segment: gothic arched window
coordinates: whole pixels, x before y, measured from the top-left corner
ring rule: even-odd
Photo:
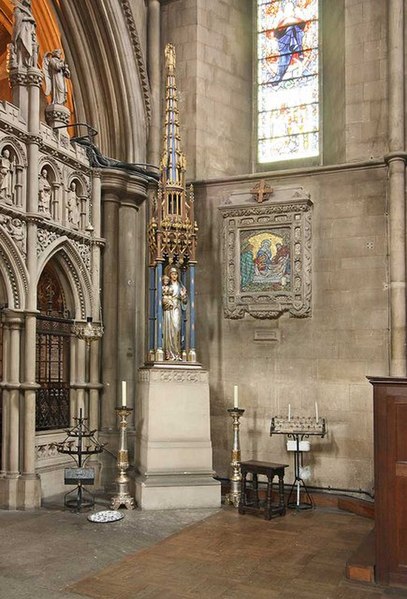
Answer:
[[[318,0],[257,0],[257,162],[262,164],[314,157],[318,157],[320,153],[319,66],[319,27]]]

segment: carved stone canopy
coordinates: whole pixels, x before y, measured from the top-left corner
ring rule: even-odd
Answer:
[[[256,318],[276,318],[286,311],[290,316],[306,317],[311,315],[312,272],[312,254],[311,250],[312,232],[312,204],[309,194],[301,187],[274,189],[273,198],[262,204],[258,203],[250,189],[233,192],[220,207],[223,219],[223,262],[224,266],[223,287],[224,314],[226,318],[240,319],[247,313]]]

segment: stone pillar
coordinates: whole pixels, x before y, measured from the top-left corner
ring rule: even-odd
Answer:
[[[103,292],[103,317],[105,330],[103,341],[102,373],[103,391],[102,414],[102,431],[111,432],[116,429],[116,417],[114,409],[116,402],[118,336],[117,309],[118,281],[118,243],[119,233],[118,229],[119,215],[119,197],[115,192],[103,193],[103,235],[106,239],[106,245],[104,251],[102,288]]]
[[[7,388],[9,368],[10,352],[10,332],[5,318],[3,321],[3,370],[2,393],[2,454],[1,475],[5,475],[9,468],[8,453],[8,444],[9,428],[8,430],[9,412],[8,408],[9,404],[9,392]]]
[[[390,262],[390,314],[391,318],[390,371],[390,376],[406,376],[406,248],[405,163],[407,156],[405,152],[405,130],[404,63],[404,5],[403,0],[389,0],[389,52],[388,56],[389,116],[388,126],[389,132],[389,145],[390,153],[385,158],[388,165],[389,228]]]
[[[150,126],[148,145],[148,162],[155,165],[159,165],[160,155],[161,126],[160,109],[161,96],[160,89],[161,74],[160,63],[160,55],[161,51],[160,44],[160,0],[149,0],[148,5],[148,70],[151,95],[151,100],[152,114]]]
[[[110,451],[115,452],[118,446],[118,426],[115,408],[119,404],[121,380],[127,380],[128,404],[130,408],[134,403],[135,374],[140,358],[138,351],[140,341],[136,332],[143,331],[144,327],[139,328],[138,315],[140,311],[145,314],[145,218],[142,204],[146,198],[148,184],[145,179],[118,169],[102,169],[102,193],[103,227],[102,234],[106,241],[103,264],[103,279],[102,283],[104,335],[102,340],[103,396],[101,404],[101,440],[109,443]],[[112,483],[116,474],[116,463],[104,454],[103,476],[105,484]],[[129,434],[134,436],[134,411],[129,421]],[[133,443],[129,441],[129,448],[134,447]]]
[[[77,342],[76,363],[76,378],[77,382],[76,403],[76,415],[78,418],[82,409],[82,416],[86,417],[87,412],[86,407],[85,397],[86,377],[86,369],[87,355],[86,344],[84,340],[78,338]]]
[[[26,311],[24,345],[24,381],[22,385],[24,392],[24,410],[22,476],[19,482],[18,507],[25,509],[34,509],[40,506],[41,497],[39,477],[35,473],[35,427],[36,423],[35,404],[35,390],[37,386],[35,380],[36,332],[37,292],[35,284],[30,284],[26,299]],[[28,130],[27,151],[28,155],[27,180],[27,212],[34,213],[38,211],[38,188],[40,128],[40,88],[43,77],[41,70],[31,66],[27,71],[28,93]],[[37,281],[37,226],[35,220],[28,220],[27,225],[27,265],[30,281]]]
[[[137,225],[137,207],[135,203],[129,200],[125,200],[120,203],[119,219],[118,278],[119,293],[117,318],[118,326],[118,339],[119,343],[117,357],[118,361],[117,368],[118,378],[116,392],[116,405],[119,405],[121,381],[125,380],[127,384],[127,406],[134,409],[134,394],[138,365],[136,361],[136,287],[139,282],[140,276],[144,276],[144,269],[139,272],[136,256],[138,250],[136,237]],[[133,417],[129,417],[128,432],[134,432],[134,412]]]
[[[8,320],[10,331],[10,346],[9,377],[9,430],[10,440],[8,448],[9,452],[8,463],[9,461],[7,476],[11,478],[17,478],[20,472],[19,463],[19,443],[20,439],[19,428],[19,399],[20,377],[20,339],[21,317],[11,313]]]
[[[27,75],[27,70],[24,66],[20,68],[15,68],[10,70],[9,81],[10,79],[10,85],[12,89],[12,103],[20,109],[20,114],[27,123],[28,119],[28,98]]]
[[[6,412],[7,422],[7,441],[5,449],[7,455],[6,459],[7,467],[5,474],[5,482],[3,499],[4,507],[11,509],[17,509],[18,505],[18,481],[20,474],[20,339],[22,323],[22,315],[12,311],[9,311],[6,316],[10,342],[9,346],[10,358],[8,364],[7,380],[8,396],[8,404]]]

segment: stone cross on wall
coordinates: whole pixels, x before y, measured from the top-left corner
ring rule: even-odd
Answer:
[[[269,198],[273,192],[273,188],[266,183],[265,179],[261,179],[250,191],[254,198],[258,203],[261,203]]]

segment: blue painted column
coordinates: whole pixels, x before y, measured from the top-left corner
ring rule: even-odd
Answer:
[[[189,344],[188,361],[196,362],[196,346],[195,323],[195,265],[191,264],[189,268],[190,280],[190,335]]]
[[[154,359],[155,350],[156,346],[155,333],[156,311],[156,299],[155,270],[155,266],[150,266],[149,269],[149,334],[148,341],[149,359]]]
[[[156,300],[157,322],[157,328],[156,351],[156,361],[164,361],[163,344],[163,319],[162,296],[162,278],[163,266],[162,262],[158,262],[156,269]]]
[[[186,339],[186,330],[187,314],[187,310],[183,308],[182,312],[181,329],[181,353],[186,350],[187,346]],[[186,289],[186,278],[187,274],[186,269],[182,269],[181,272],[181,282],[184,286]],[[186,308],[185,304],[184,307]]]

